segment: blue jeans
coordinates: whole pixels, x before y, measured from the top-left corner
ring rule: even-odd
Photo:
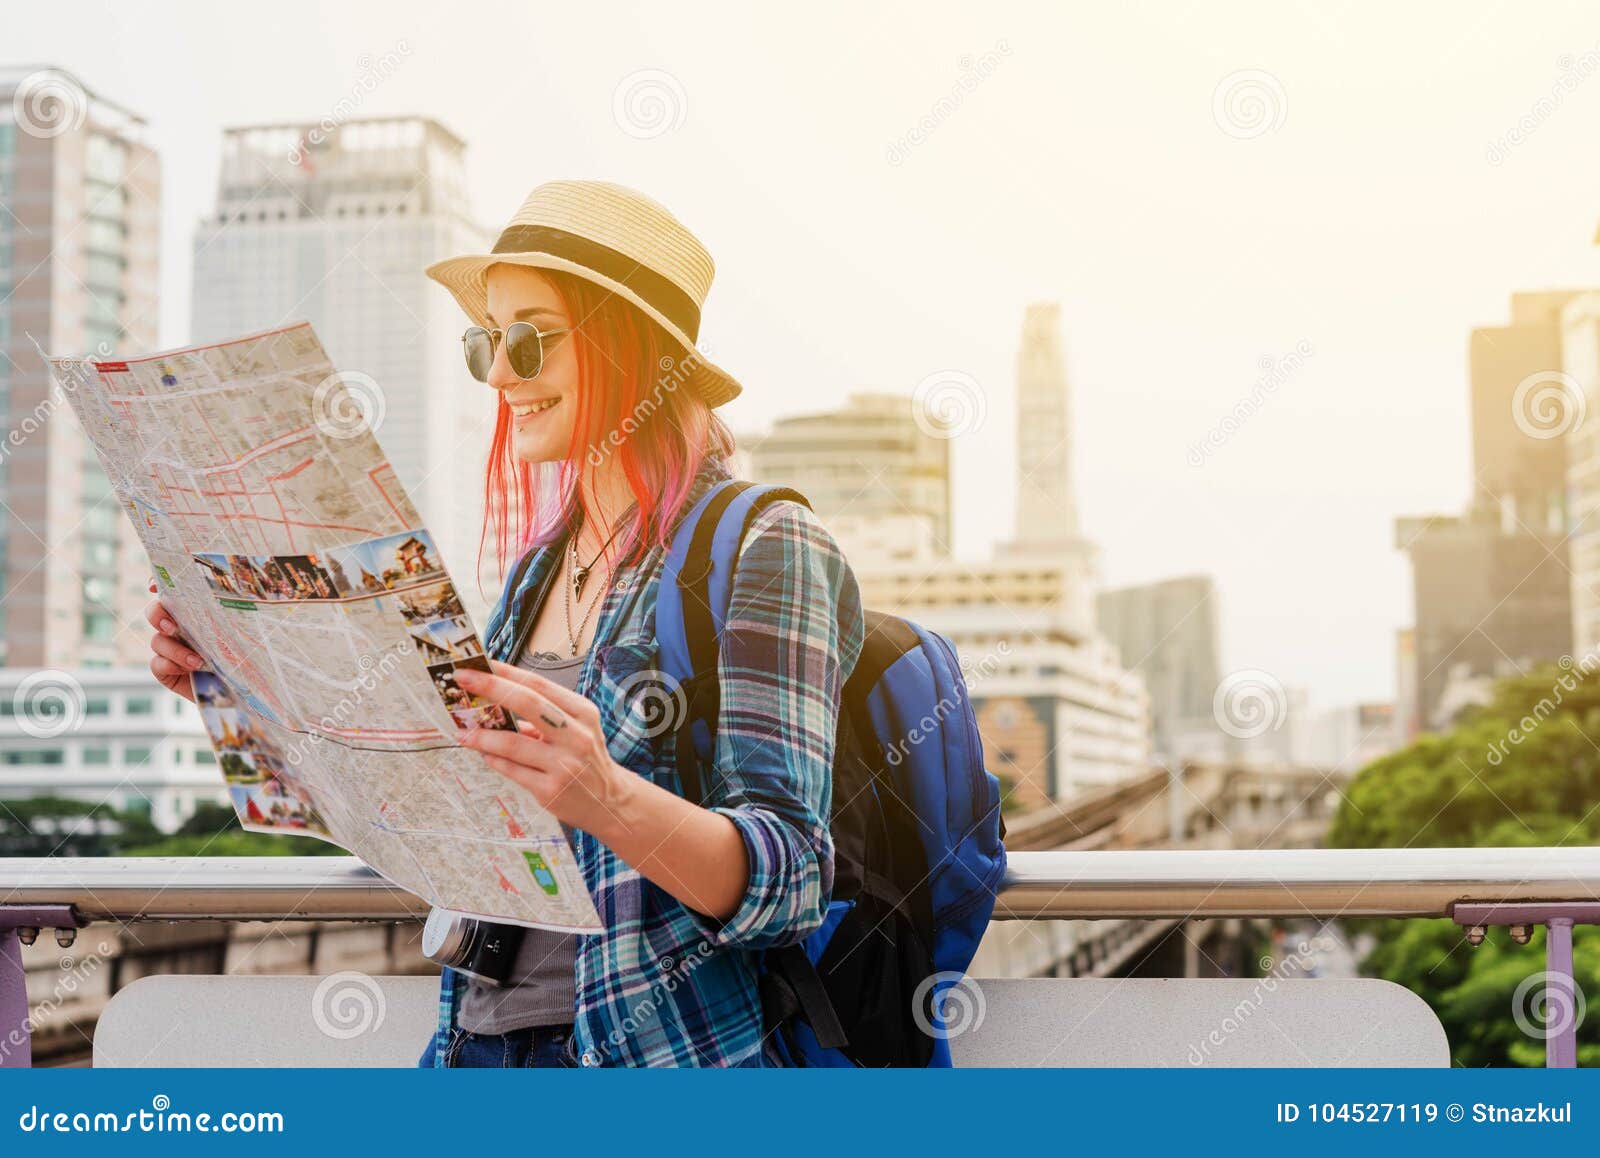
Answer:
[[[572,1025],[531,1027],[497,1035],[471,1033],[460,1028],[452,1029],[447,1047],[445,1064],[447,1068],[576,1068],[575,1037]],[[431,1038],[418,1064],[420,1068],[434,1068],[436,1057],[436,1041]]]

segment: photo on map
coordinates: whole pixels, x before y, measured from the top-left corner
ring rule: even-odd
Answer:
[[[299,600],[315,600],[339,598],[343,593],[338,590],[333,576],[315,554],[294,556],[275,556],[266,560],[265,568],[274,580],[279,598]]]
[[[220,769],[228,783],[254,783],[282,774],[285,768],[285,760],[277,745],[267,738],[246,712],[237,707],[222,706],[216,699],[214,692],[207,692],[213,702],[199,701],[202,721],[212,742]],[[207,673],[199,673],[196,678],[198,684]]]
[[[324,553],[330,562],[335,562],[342,577],[342,593],[348,595],[373,594],[430,580],[447,578],[441,555],[428,531],[414,530],[354,544],[329,549]]]
[[[247,785],[240,784],[230,785],[229,795],[237,813],[245,823],[258,826],[326,833],[326,827],[314,807],[307,792],[295,781],[286,777],[268,779],[259,784]]]
[[[415,627],[441,619],[465,617],[465,609],[459,596],[452,584],[446,582],[398,592],[397,598],[402,616],[408,626]]]
[[[459,729],[487,728],[510,730],[516,726],[507,712],[499,706],[469,693],[456,682],[455,673],[460,667],[486,672],[490,670],[487,660],[480,656],[457,663],[441,663],[430,665],[427,669],[429,677],[444,704]]]
[[[410,634],[415,645],[427,664],[454,663],[482,656],[483,648],[475,630],[465,615],[443,617],[423,624],[409,625]]]

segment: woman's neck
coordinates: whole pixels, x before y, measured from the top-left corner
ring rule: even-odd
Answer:
[[[614,549],[622,535],[619,524],[635,501],[633,492],[615,459],[609,458],[593,468],[585,464],[580,469],[579,483],[584,517],[577,535],[577,552],[585,563],[601,553],[608,541]]]

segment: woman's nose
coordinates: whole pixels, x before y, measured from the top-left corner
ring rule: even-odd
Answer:
[[[503,393],[515,387],[520,380],[510,366],[505,347],[506,343],[503,339],[495,343],[493,358],[486,383],[492,388]]]

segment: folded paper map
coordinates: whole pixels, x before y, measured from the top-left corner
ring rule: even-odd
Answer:
[[[125,361],[53,358],[51,365],[149,555],[162,599],[208,667],[194,678],[199,707],[241,824],[254,831],[318,836],[342,846],[393,881],[438,906],[520,924],[588,931],[600,925],[562,827],[530,794],[498,774],[456,740],[462,728],[513,726],[502,709],[470,696],[454,680],[457,668],[487,666],[482,644],[428,531],[309,325],[302,324],[237,340]]]

